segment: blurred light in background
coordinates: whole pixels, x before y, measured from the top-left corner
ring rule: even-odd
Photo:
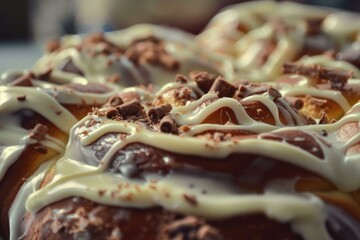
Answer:
[[[14,0],[8,1],[2,0],[0,4],[0,71],[15,67],[20,68],[29,67],[41,53],[39,45],[43,45],[44,41],[66,34],[82,33],[97,30],[109,31],[123,28],[138,23],[147,23],[164,24],[179,27],[191,32],[196,33],[202,30],[210,18],[220,9],[230,4],[241,2],[234,0]],[[348,9],[360,12],[360,0],[292,0],[296,2]],[[19,60],[10,60],[15,58]]]

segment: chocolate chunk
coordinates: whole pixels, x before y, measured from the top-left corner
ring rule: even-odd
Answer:
[[[216,92],[219,97],[232,97],[237,89],[235,86],[228,82],[224,79],[222,77],[218,77],[215,81],[211,87],[209,91],[213,91]]]
[[[132,101],[124,103],[121,105],[117,107],[117,109],[121,116],[125,118],[129,116],[136,115],[141,111],[143,110],[143,106],[141,104],[138,100],[132,100]]]
[[[112,96],[112,98],[111,96],[106,104],[106,106],[115,107],[120,105],[124,103],[124,102],[121,97],[117,96]]]
[[[42,124],[37,124],[31,131],[29,134],[29,137],[36,140],[41,141],[45,139],[45,135],[46,135],[49,129],[48,128],[48,127]]]
[[[175,121],[169,116],[166,116],[161,120],[160,125],[160,131],[166,133],[177,133],[178,131]]]
[[[21,96],[17,97],[17,100],[20,101],[25,101],[26,99],[26,95]]]
[[[165,104],[163,105],[149,109],[148,113],[147,114],[151,121],[155,122],[155,123],[160,119],[161,119],[167,114],[171,111],[172,107],[170,104]]]
[[[71,60],[70,58],[66,60],[63,64],[59,66],[59,70],[63,70],[61,71],[66,72],[76,74],[82,76],[84,76],[84,73],[73,63],[72,58]]]
[[[267,92],[269,88],[269,86],[268,84],[258,83],[250,83],[246,81],[241,81],[236,83],[234,83],[238,85],[238,89],[236,91],[234,95],[234,97],[241,99],[249,96],[257,94],[261,94]]]
[[[326,124],[330,121],[328,121],[328,117],[326,113],[323,113],[321,116],[320,121],[319,119],[319,124]]]
[[[116,119],[119,115],[119,111],[115,108],[111,108],[107,110],[106,113],[107,118],[112,119]]]
[[[190,78],[194,80],[199,88],[205,93],[207,93],[215,82],[216,76],[205,72],[204,72],[195,71],[190,73]]]
[[[268,88],[268,91],[269,95],[273,97],[274,99],[281,98],[282,96],[282,95],[278,90],[271,86]]]
[[[45,50],[51,53],[56,51],[60,49],[61,45],[61,44],[59,39],[54,39],[52,40],[51,40],[47,43],[45,48],[47,49]]]
[[[322,136],[326,136],[324,137],[328,136],[328,132],[324,129],[322,131]]]
[[[33,74],[31,73],[26,73],[21,76],[17,78],[8,84],[11,86],[16,86],[31,87],[33,86],[32,81],[31,81],[33,77]]]
[[[286,74],[298,74],[307,76],[317,80],[326,80],[330,81],[331,87],[333,89],[337,90],[341,90],[344,86],[346,84],[347,80],[353,76],[352,72],[343,71],[339,70],[335,70],[323,67],[319,65],[311,65],[307,66],[293,63],[285,63],[283,67],[283,72]]]

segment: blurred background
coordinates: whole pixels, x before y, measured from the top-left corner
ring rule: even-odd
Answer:
[[[0,72],[10,69],[22,69],[30,67],[41,54],[43,45],[46,41],[66,34],[85,33],[90,31],[99,30],[109,31],[123,28],[138,23],[154,23],[179,27],[196,34],[202,30],[213,15],[225,6],[244,1],[226,0],[100,0],[12,0],[10,1],[0,1]],[[294,0],[295,2],[340,8],[360,12],[360,0]]]

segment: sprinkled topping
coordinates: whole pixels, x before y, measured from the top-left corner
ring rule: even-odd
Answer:
[[[214,82],[209,91],[213,91],[217,93],[219,97],[232,97],[237,89],[236,88],[235,86],[228,82],[223,78],[222,77],[218,77]]]
[[[328,121],[328,117],[326,113],[323,113],[321,116],[320,121],[319,119],[319,124],[326,124],[330,121]]]
[[[26,95],[21,96],[17,97],[17,100],[20,101],[25,101],[26,99]]]
[[[139,101],[137,100],[132,100],[132,101],[124,103],[121,105],[117,107],[117,109],[121,116],[125,118],[129,116],[136,115],[140,113],[143,109],[143,107]]]
[[[49,129],[48,128],[48,127],[42,124],[37,124],[31,131],[29,135],[29,137],[35,139],[39,141],[41,141],[45,139],[45,135],[46,135]]]
[[[106,111],[106,117],[110,119],[115,119],[119,117],[119,111],[114,107],[111,108]]]
[[[180,84],[185,84],[189,81],[187,77],[183,75],[179,74],[177,74],[175,80],[175,82],[182,83]]]
[[[160,128],[161,132],[168,133],[174,133],[174,134],[178,132],[175,121],[169,116],[165,116],[161,121],[160,124]]]
[[[216,76],[208,73],[206,72],[199,72],[195,71],[190,73],[190,78],[194,80],[199,88],[205,93],[207,93],[215,82]]]
[[[349,78],[352,78],[353,74],[351,72],[347,72],[339,70],[335,70],[328,68],[323,67],[319,65],[313,65],[307,66],[294,63],[285,63],[284,66],[283,72],[286,74],[298,74],[307,76],[317,80],[326,80],[330,81],[331,85],[331,88],[336,90],[340,90],[342,89]]]
[[[276,89],[270,86],[268,89],[268,91],[269,95],[273,97],[274,99],[281,98],[282,96],[282,94]]]
[[[184,193],[183,196],[186,201],[190,204],[194,206],[196,206],[198,203],[195,197],[191,195],[187,194]]]
[[[170,104],[165,104],[160,106],[154,107],[150,109],[149,110],[147,114],[151,121],[155,123],[159,120],[161,119],[167,114],[171,111],[172,107]]]
[[[153,36],[148,36],[150,37],[136,39],[129,46],[124,54],[133,62],[136,64],[144,64],[148,63],[153,64],[158,64],[166,69],[171,71],[179,69],[179,62],[172,57],[166,50],[163,42],[159,39]]]
[[[77,75],[84,76],[84,73],[73,63],[72,59],[68,58],[70,59],[68,59],[63,63],[64,64],[59,66],[59,70],[61,70],[65,72],[72,73]]]
[[[269,87],[267,84],[257,83],[251,83],[244,81],[240,81],[238,84],[238,88],[235,93],[235,97],[241,99],[252,95],[265,93],[266,92],[268,91]]]
[[[120,105],[124,103],[124,102],[121,97],[117,96],[113,96],[111,97],[110,97],[108,101],[105,105],[106,106],[115,107]]]

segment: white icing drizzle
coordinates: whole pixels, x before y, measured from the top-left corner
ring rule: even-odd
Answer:
[[[142,64],[138,67],[125,56],[118,58],[113,54],[108,55],[100,54],[93,56],[84,50],[78,50],[73,46],[81,43],[82,39],[78,36],[67,36],[61,40],[62,47],[66,47],[59,52],[55,52],[47,54],[40,58],[32,69],[36,73],[41,73],[45,68],[50,66],[53,70],[51,74],[54,79],[63,83],[68,82],[72,82],[77,79],[81,81],[102,83],[106,83],[108,77],[116,74],[120,74],[120,86],[124,87],[139,84],[147,84],[151,83],[157,86],[161,86],[172,80],[177,73],[187,74],[191,71],[196,70],[202,70],[217,73],[218,69],[222,69],[222,59],[213,54],[206,54],[192,41],[193,36],[178,30],[146,24],[140,24],[121,31],[107,33],[106,38],[117,45],[122,47],[126,47],[135,39],[141,37],[145,37],[151,34],[159,37],[164,40],[166,49],[170,55],[180,62],[180,69],[176,71],[167,70],[159,65]],[[65,72],[59,69],[71,57],[73,64],[83,72],[85,76],[84,78],[76,74]],[[145,70],[145,75],[141,72]]]
[[[208,48],[232,59],[235,71],[234,79],[246,77],[248,80],[261,81],[270,81],[276,79],[281,73],[281,69],[284,62],[296,60],[304,46],[306,35],[306,20],[309,19],[324,17],[324,20],[321,26],[323,32],[329,34],[342,49],[354,41],[353,36],[359,32],[359,27],[355,23],[360,21],[360,18],[355,14],[347,12],[339,12],[334,9],[309,6],[293,3],[279,3],[272,1],[256,1],[249,3],[242,3],[233,5],[228,7],[213,18],[205,29],[196,39]],[[357,77],[360,71],[350,64],[341,61],[332,63],[323,56],[314,56],[309,59],[304,61],[311,61],[333,67],[353,70]],[[264,44],[272,39],[276,41],[276,46],[271,52],[268,58],[264,61],[258,56],[268,47]],[[271,22],[277,21],[280,20],[289,28],[280,30],[274,29]]]
[[[15,240],[20,239],[22,234],[21,231],[22,220],[24,215],[26,211],[25,206],[25,202],[30,193],[35,192],[39,187],[44,178],[46,173],[50,167],[58,159],[54,158],[54,159],[48,161],[41,165],[37,171],[26,181],[19,191],[9,211],[10,240]],[[24,235],[27,231],[25,229]]]
[[[180,213],[196,215],[211,219],[221,219],[243,214],[261,213],[280,222],[289,222],[293,230],[307,240],[331,239],[324,225],[327,215],[323,201],[311,194],[288,192],[274,192],[266,188],[263,194],[248,193],[230,185],[225,176],[218,176],[214,173],[190,176],[174,171],[165,176],[148,174],[145,180],[128,179],[123,176],[106,172],[114,155],[129,144],[139,143],[177,154],[207,157],[209,161],[219,161],[234,153],[252,154],[274,159],[308,170],[331,181],[339,190],[346,192],[360,189],[360,154],[346,155],[346,150],[360,142],[360,132],[345,142],[338,138],[339,129],[347,123],[360,122],[360,111],[349,112],[337,122],[330,124],[304,126],[301,117],[281,98],[276,101],[267,93],[245,97],[242,102],[260,102],[267,108],[275,121],[275,126],[255,121],[247,113],[239,101],[232,98],[220,98],[213,92],[205,94],[192,82],[187,85],[200,95],[204,94],[200,99],[172,109],[170,115],[179,126],[190,125],[190,129],[179,136],[152,131],[139,124],[123,121],[115,121],[92,115],[86,117],[76,124],[77,120],[62,104],[77,104],[100,105],[125,86],[134,84],[125,81],[132,78],[139,84],[155,83],[159,86],[166,85],[155,95],[137,88],[127,88],[123,92],[138,92],[142,101],[148,101],[178,87],[177,83],[164,84],[174,78],[175,73],[166,71],[160,67],[142,63],[141,70],[125,57],[98,55],[94,57],[83,51],[72,47],[84,41],[82,36],[66,36],[60,42],[66,49],[42,57],[31,70],[38,74],[49,66],[54,68],[50,82],[33,80],[34,88],[0,86],[0,180],[28,145],[37,141],[28,137],[28,132],[19,126],[19,120],[10,114],[23,109],[29,109],[43,116],[65,133],[70,133],[70,138],[63,156],[58,160],[46,161],[20,190],[10,210],[10,239],[18,239],[20,235],[20,220],[26,210],[34,213],[49,204],[68,197],[79,196],[100,203],[117,206],[144,208],[158,206]],[[210,23],[207,29],[198,39],[211,49],[224,50],[226,58],[213,55],[205,55],[198,45],[193,43],[193,36],[180,31],[148,25],[138,25],[125,30],[107,34],[107,39],[120,46],[125,46],[138,37],[153,34],[164,40],[167,51],[181,62],[180,72],[187,73],[192,70],[226,70],[226,78],[236,78],[238,70],[241,77],[259,81],[270,81],[276,79],[284,62],[295,58],[302,49],[305,39],[305,26],[302,20],[308,17],[327,16],[322,26],[323,30],[334,36],[343,47],[349,42],[348,38],[360,29],[357,25],[347,24],[348,19],[355,20],[347,13],[331,13],[329,9],[314,8],[291,3],[278,3],[271,1],[258,1],[229,8],[215,17]],[[283,96],[299,96],[308,95],[331,100],[338,104],[345,113],[359,107],[360,102],[352,107],[343,95],[338,91],[316,89],[310,79],[305,78],[295,86],[288,86],[280,90]],[[123,139],[109,139],[114,142],[97,167],[84,164],[77,153],[79,147],[88,146],[108,133],[122,133],[126,135]],[[299,130],[311,136],[319,146],[312,150],[323,152],[323,160],[296,146],[261,138],[264,133],[284,133],[291,130]],[[251,131],[259,136],[222,142],[209,141],[195,136],[210,130],[217,131]],[[331,68],[353,71],[356,77],[360,77],[359,69],[348,63],[332,60],[323,56],[313,56],[300,59],[301,64],[318,64]],[[207,117],[221,108],[229,108],[236,118],[238,125],[201,124]],[[75,83],[82,84],[92,83],[104,83],[112,89],[104,94],[82,93],[57,84]],[[45,139],[39,143],[60,153],[64,151],[64,143],[46,134]],[[283,17],[292,29],[280,33],[264,21]],[[263,51],[263,41],[275,40],[277,45],[265,62],[261,62],[258,57]],[[57,69],[69,58],[84,73],[84,77]],[[48,169],[55,162],[55,175],[51,182],[43,188],[38,189]],[[239,21],[250,31],[246,34],[222,27],[227,24],[236,25]],[[122,79],[119,86],[107,82],[107,77],[120,72]],[[15,72],[2,74],[0,83],[4,85]],[[189,194],[197,200],[196,207],[184,199],[184,194]],[[86,124],[92,119],[97,123],[89,128]],[[196,189],[188,189],[189,182],[195,183]],[[348,83],[359,84],[359,79],[351,79]],[[27,100],[19,102],[17,98],[25,95]],[[224,38],[219,37],[218,31],[226,33]],[[285,118],[286,123],[281,123],[280,114]],[[319,136],[326,129],[327,137]],[[199,189],[206,190],[207,194],[202,193]],[[210,64],[209,57],[216,65]]]
[[[0,86],[0,110],[3,114],[6,113],[12,113],[22,109],[30,109],[40,114],[51,121],[56,126],[64,132],[67,133],[70,129],[77,121],[75,117],[66,109],[60,105],[57,101],[42,90],[38,88],[18,87],[14,87]],[[20,105],[16,97],[20,97],[26,95],[26,100],[21,102]],[[59,118],[59,111],[62,116]]]
[[[104,172],[115,154],[129,144],[139,142],[143,144],[167,151],[180,154],[208,157],[210,161],[217,161],[233,153],[257,154],[289,163],[318,174],[331,181],[342,191],[354,191],[360,187],[360,177],[356,173],[360,171],[360,165],[358,160],[352,156],[345,156],[346,149],[360,139],[359,134],[347,143],[336,143],[329,145],[327,140],[316,133],[327,129],[330,139],[336,139],[335,135],[339,128],[348,122],[359,121],[359,111],[347,115],[337,122],[332,124],[291,127],[284,126],[280,121],[276,119],[277,127],[257,122],[250,118],[241,106],[238,101],[228,98],[217,99],[216,94],[210,92],[201,98],[186,105],[173,108],[171,115],[179,125],[194,125],[192,129],[179,136],[154,132],[146,129],[135,123],[108,120],[104,117],[88,116],[82,120],[73,128],[65,155],[56,163],[56,174],[51,183],[38,191],[30,195],[26,203],[27,210],[35,212],[43,206],[67,197],[80,196],[100,203],[118,206],[129,206],[142,208],[153,206],[161,206],[167,209],[187,214],[193,214],[213,219],[220,219],[240,214],[261,212],[268,216],[281,222],[290,222],[294,231],[299,233],[306,239],[329,239],[324,223],[326,215],[322,202],[317,198],[302,195],[265,193],[261,195],[244,194],[226,187],[219,181],[220,187],[213,187],[213,182],[207,178],[195,180],[195,184],[205,184],[205,189],[211,194],[205,195],[190,190],[180,183],[189,178],[181,175],[169,175],[165,177],[156,176],[145,180],[132,180]],[[261,138],[246,138],[239,141],[211,142],[192,136],[212,129],[217,130],[241,130],[259,133],[273,132],[273,133],[296,129],[304,131],[314,138],[320,148],[314,150],[323,152],[325,159],[321,159],[295,146]],[[106,134],[116,132],[126,134],[126,138],[121,141],[116,141],[102,159],[98,167],[90,166],[80,162],[73,154],[72,146],[76,146],[73,141],[80,141],[82,146],[87,146]],[[199,124],[210,114],[223,107],[231,108],[240,125]],[[266,94],[247,97],[243,101],[259,101],[268,107],[274,118],[279,115],[279,110],[271,100],[271,96]],[[181,196],[186,193],[194,196],[198,203],[196,207],[192,206]],[[97,123],[89,128],[84,125],[92,119]],[[210,102],[205,108],[201,108],[204,102]],[[119,184],[126,187],[119,190]],[[221,203],[222,207],[217,206]]]
[[[301,86],[293,86],[295,87],[291,87],[280,90],[280,91],[283,95],[284,96],[304,96],[308,95],[325,99],[328,99],[333,101],[339,105],[345,113],[349,110],[350,110],[351,106],[347,100],[342,94],[340,91],[328,90],[320,90],[313,87]]]

